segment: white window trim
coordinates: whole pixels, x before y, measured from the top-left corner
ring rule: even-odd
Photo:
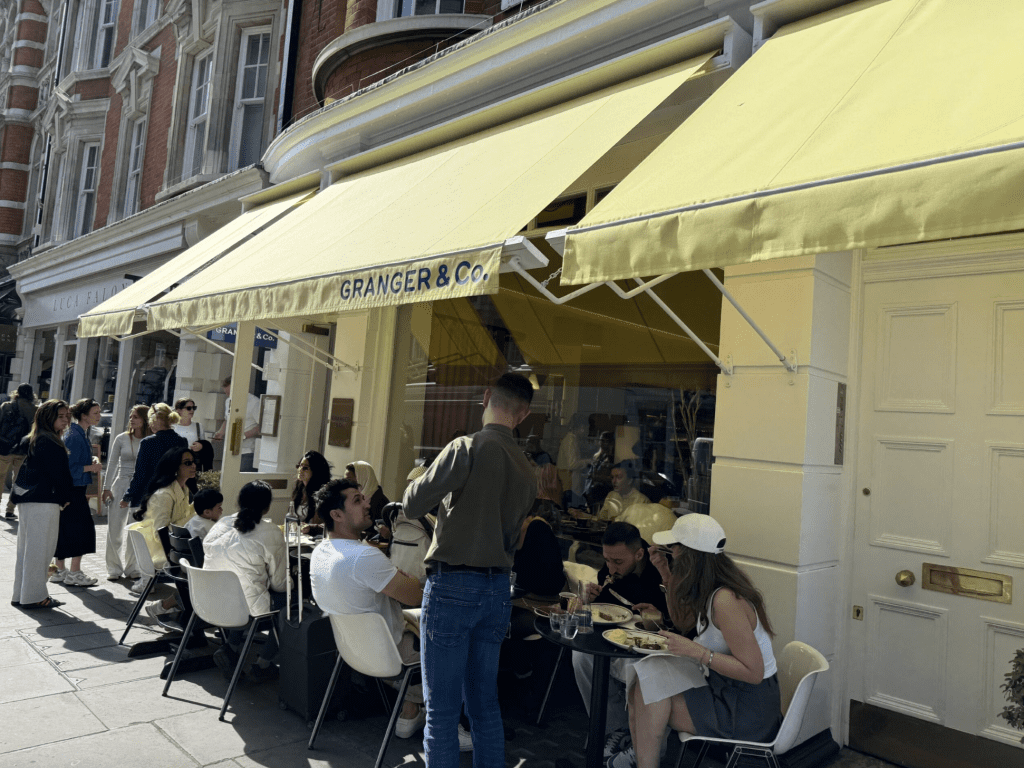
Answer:
[[[242,135],[242,121],[245,105],[255,104],[262,100],[264,108],[263,128],[266,129],[268,109],[267,97],[271,90],[271,77],[273,36],[271,26],[250,28],[243,30],[240,40],[232,114],[231,138],[229,144],[229,170],[236,170],[241,167],[240,162]],[[249,38],[259,35],[266,35],[268,39],[268,55],[265,91],[261,99],[243,99],[242,93],[246,63],[245,59]]]
[[[148,124],[148,118],[144,116],[137,119],[132,123],[128,141],[128,158],[123,207],[123,218],[133,215],[140,210],[141,194],[141,183],[145,152]],[[139,165],[132,164],[137,157]]]
[[[136,5],[136,17],[133,24],[134,34],[140,34],[159,19],[161,13],[160,0],[137,0]],[[152,16],[150,19],[150,11],[153,11]]]
[[[80,144],[81,160],[77,167],[77,172],[74,182],[74,205],[72,213],[72,227],[69,239],[74,239],[88,233],[92,230],[93,222],[84,219],[87,206],[83,204],[90,194],[92,198],[92,214],[94,219],[101,153],[99,141],[85,141]],[[90,148],[95,148],[95,165],[88,166]],[[90,167],[93,171],[91,186],[87,186],[87,171]]]
[[[384,21],[399,18],[413,18],[415,16],[400,17],[397,12],[399,4],[403,0],[379,0],[378,4],[377,21]],[[440,13],[439,7],[442,0],[435,0],[435,10],[433,15]],[[462,9],[461,13],[465,13],[465,0],[462,0]],[[502,10],[506,9],[506,0],[502,0]],[[514,2],[509,2],[509,6],[520,2],[520,0],[514,0]],[[422,16],[427,16],[433,14],[418,14]]]
[[[212,80],[212,51],[208,51],[195,57],[193,64],[186,118],[186,137],[181,167],[181,181],[195,177],[203,172],[203,161],[198,169],[193,170],[193,159],[195,152],[197,137],[202,139],[204,148],[203,155],[206,155],[206,136],[209,130],[210,106],[210,95]],[[205,93],[203,97],[205,101],[203,112],[199,116],[194,116],[197,94],[197,81],[201,68],[204,63],[208,65],[206,71]],[[202,129],[197,129],[198,124],[202,124]]]
[[[112,59],[116,40],[116,30],[119,5],[118,0],[94,0],[90,22],[88,29],[92,30],[93,37],[89,47],[96,46],[92,52],[92,58],[88,63],[88,69],[101,69],[109,66],[109,58],[106,62],[102,62],[103,50],[102,38],[106,29],[110,32],[110,55]],[[105,12],[109,7],[113,13],[109,21],[105,20]]]

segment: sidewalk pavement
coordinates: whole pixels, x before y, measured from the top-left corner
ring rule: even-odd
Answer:
[[[15,564],[17,521],[0,521],[0,650],[0,768],[43,766],[177,768],[208,766],[218,768],[343,766],[347,768],[372,768],[388,721],[383,714],[340,722],[326,720],[314,752],[306,749],[309,732],[302,716],[278,707],[277,681],[258,685],[243,681],[237,686],[224,723],[217,720],[227,683],[216,668],[179,675],[166,698],[161,696],[163,681],[158,678],[167,658],[166,654],[127,658],[131,645],[163,635],[143,611],[123,646],[116,644],[137,598],[129,592],[130,580],[106,581],[104,562],[106,517],[96,517],[98,553],[83,558],[83,569],[100,580],[93,588],[79,588],[50,583],[50,594],[66,603],[57,610],[22,611],[9,605]],[[569,669],[562,668],[542,727],[535,726],[528,711],[537,704],[505,706],[508,765],[517,768],[565,768],[582,766],[586,718]],[[420,736],[392,740],[385,766],[424,766]],[[887,768],[887,764],[844,749],[837,768]],[[472,766],[471,752],[462,754],[462,766]],[[664,763],[673,766],[676,753],[674,745]]]

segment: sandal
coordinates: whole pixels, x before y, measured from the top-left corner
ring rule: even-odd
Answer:
[[[18,607],[25,609],[45,609],[56,608],[64,604],[64,603],[51,597],[47,597],[42,601],[31,604],[23,604]]]

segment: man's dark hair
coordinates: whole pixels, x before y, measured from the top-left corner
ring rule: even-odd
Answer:
[[[222,387],[231,385],[232,381],[232,376],[228,376],[223,379],[222,383]]]
[[[621,461],[614,465],[614,468],[620,469],[624,471],[630,480],[634,480],[637,478],[638,474],[635,460],[627,459]]]
[[[27,383],[22,383],[17,389],[17,397],[30,401],[34,400],[34,393],[31,385]]]
[[[345,497],[344,492],[349,489],[359,490],[359,485],[351,480],[341,478],[331,480],[314,493],[314,500],[316,513],[323,522],[325,531],[330,532],[334,530],[334,520],[330,514],[332,509],[344,509]]]
[[[602,545],[607,546],[613,546],[620,543],[624,544],[630,549],[634,551],[643,546],[643,541],[639,529],[635,526],[631,524],[623,522],[612,522],[607,528],[602,538]]]
[[[193,506],[197,515],[201,515],[205,511],[210,509],[223,502],[224,498],[220,491],[213,488],[206,488],[197,492],[193,499]]]
[[[492,399],[499,408],[515,413],[528,408],[532,402],[534,391],[532,385],[528,379],[520,374],[506,373],[494,381],[490,386]]]

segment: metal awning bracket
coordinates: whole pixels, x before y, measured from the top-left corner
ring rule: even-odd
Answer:
[[[260,328],[263,332],[289,345],[293,350],[335,373],[341,373],[347,371],[358,374],[362,367],[358,364],[352,364],[345,362],[325,351],[318,348],[298,335],[293,333],[287,339],[283,339],[277,332]]]

